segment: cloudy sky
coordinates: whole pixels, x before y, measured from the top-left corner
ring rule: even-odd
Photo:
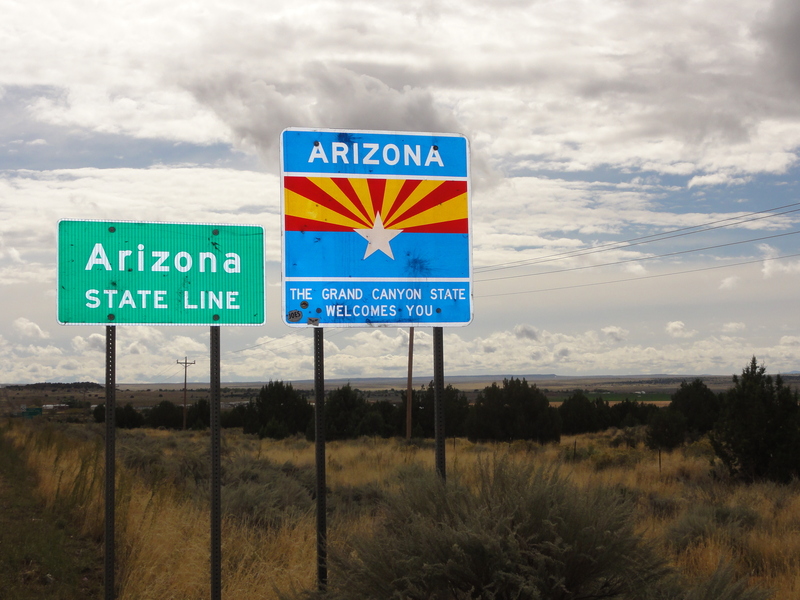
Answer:
[[[267,325],[222,329],[223,380],[312,379],[312,331],[287,328],[281,321],[279,132],[288,127],[464,133],[471,142],[475,315],[472,325],[445,329],[445,370],[451,374],[733,374],[754,355],[773,373],[800,370],[800,4],[793,0],[698,0],[693,2],[468,0],[376,0],[358,5],[343,1],[113,2],[49,0],[37,3],[3,0],[0,8],[0,382],[103,380],[103,326],[61,326],[56,323],[56,228],[59,218],[259,224],[267,231]],[[177,359],[197,360],[189,379],[208,382],[208,327],[119,327],[118,382],[178,383],[184,372]],[[326,376],[333,378],[405,375],[408,330],[382,328],[326,330]],[[431,374],[431,330],[416,329],[415,374]]]

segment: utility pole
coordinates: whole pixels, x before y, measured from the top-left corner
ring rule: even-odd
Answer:
[[[183,393],[184,391],[183,406],[183,430],[187,430],[187,378],[188,366],[195,364],[195,361],[188,362],[188,357],[185,357],[184,361],[177,360],[177,364],[180,364],[184,366],[185,375],[184,380],[184,386]]]
[[[408,370],[407,387],[407,392],[406,397],[407,401],[406,420],[406,437],[409,441],[412,436],[412,396],[413,398],[412,386],[413,348],[414,338],[414,327],[410,327],[409,332]]]

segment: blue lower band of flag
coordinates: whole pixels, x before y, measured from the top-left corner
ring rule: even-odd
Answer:
[[[318,277],[341,278],[345,277],[402,278],[470,278],[470,243],[468,234],[444,233],[423,233],[403,232],[389,241],[393,259],[380,249],[365,257],[369,241],[354,231],[344,232],[284,231],[284,250],[285,277],[289,278]]]
[[[337,326],[370,326],[410,324],[426,324],[432,326],[443,324],[454,325],[466,325],[472,320],[472,306],[471,285],[468,281],[460,282],[345,282],[293,281],[286,283],[284,293],[285,323],[302,325],[311,324]]]

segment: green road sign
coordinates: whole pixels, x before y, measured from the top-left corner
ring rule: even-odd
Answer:
[[[60,324],[213,325],[262,325],[265,321],[264,250],[264,231],[262,226],[61,220],[58,227],[58,320]]]

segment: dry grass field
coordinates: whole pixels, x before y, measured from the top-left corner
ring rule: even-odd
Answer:
[[[708,577],[723,560],[732,563],[738,576],[751,585],[771,589],[776,600],[800,599],[800,483],[739,485],[728,481],[714,464],[710,447],[704,440],[662,457],[636,440],[641,431],[612,432],[563,438],[559,445],[540,446],[522,441],[509,444],[474,444],[462,439],[447,440],[447,474],[469,484],[477,463],[503,456],[509,460],[555,466],[581,490],[600,485],[617,486],[635,500],[636,531],[653,542],[674,568],[693,581]],[[119,600],[207,598],[209,586],[208,433],[137,430],[118,434],[117,549]],[[314,445],[304,439],[262,440],[226,429],[223,434],[223,596],[227,599],[272,599],[315,587],[315,515],[311,492],[314,482]],[[34,423],[16,422],[6,435],[21,449],[38,476],[40,492],[49,504],[69,505],[83,531],[101,541],[103,529],[102,494],[103,449],[100,426]],[[329,539],[331,544],[355,532],[371,530],[382,496],[416,468],[434,470],[433,443],[367,439],[327,444]]]

